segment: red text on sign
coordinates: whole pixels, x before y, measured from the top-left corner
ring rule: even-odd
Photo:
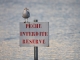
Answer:
[[[45,40],[43,39],[38,39],[40,40],[36,39],[30,39],[32,40],[28,39],[23,39],[22,42],[24,44],[45,44]]]
[[[20,36],[48,36],[48,32],[20,32]]]
[[[26,28],[41,28],[41,24],[26,24]]]

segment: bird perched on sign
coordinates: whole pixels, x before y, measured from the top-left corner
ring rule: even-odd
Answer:
[[[29,16],[30,17],[29,9],[25,8],[23,12],[22,16],[25,20],[24,24],[25,22],[26,24],[26,18],[28,23],[28,20]]]

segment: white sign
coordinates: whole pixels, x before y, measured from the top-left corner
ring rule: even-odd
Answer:
[[[36,46],[43,47],[49,47],[49,22],[28,22],[26,23],[20,22],[20,46],[23,47],[32,47]]]

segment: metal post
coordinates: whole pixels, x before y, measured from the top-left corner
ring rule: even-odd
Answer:
[[[38,60],[38,47],[36,46],[34,46],[34,60]],[[38,20],[34,20],[34,22],[38,22]]]
[[[38,60],[38,47],[34,47],[34,60]]]

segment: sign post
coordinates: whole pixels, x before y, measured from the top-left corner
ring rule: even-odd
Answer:
[[[27,23],[20,22],[20,42],[19,40],[20,44],[19,42],[20,47],[34,47],[34,60],[38,60],[38,47],[49,47],[49,22],[38,22],[38,20],[34,20],[34,22],[25,22]]]
[[[34,46],[34,60],[38,60],[38,47],[36,46]],[[34,22],[38,22],[38,20],[34,20]]]
[[[34,49],[34,60],[38,60],[38,47],[35,46]]]

